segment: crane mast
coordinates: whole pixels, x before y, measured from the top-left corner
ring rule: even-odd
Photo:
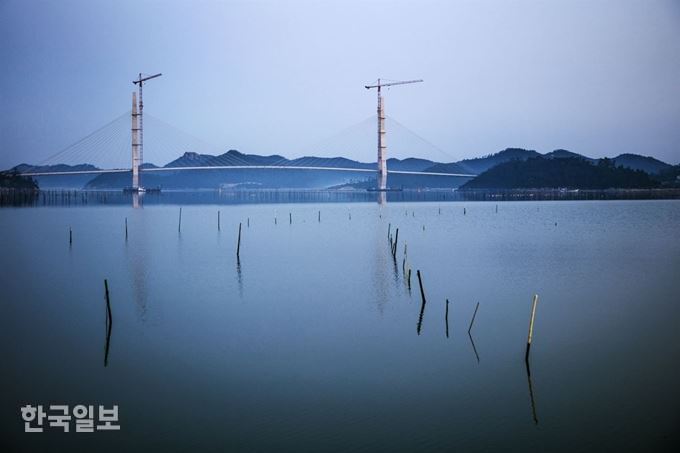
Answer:
[[[387,148],[386,143],[385,115],[384,100],[380,89],[384,87],[423,82],[423,79],[413,80],[382,83],[379,78],[377,84],[371,85],[365,85],[365,89],[377,88],[377,127],[378,131],[377,158],[377,169],[378,173],[377,184],[378,184],[377,191],[387,191],[387,176],[386,153]]]

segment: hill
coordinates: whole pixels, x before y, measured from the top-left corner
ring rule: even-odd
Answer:
[[[650,156],[645,156],[634,154],[622,154],[612,159],[616,166],[626,167],[635,170],[641,170],[650,174],[658,174],[673,167],[668,164]]]
[[[451,163],[437,164],[430,167],[425,171],[431,172],[446,173],[456,173],[479,174],[501,163],[513,160],[525,160],[532,157],[540,156],[539,153],[533,150],[528,150],[520,148],[507,148],[500,152],[479,158],[470,159],[466,159],[456,162]]]
[[[81,174],[79,175],[60,175],[38,176],[32,177],[41,189],[63,189],[82,188],[97,175],[91,174]],[[12,168],[10,171],[15,171],[21,173],[38,172],[62,172],[85,171],[94,171],[99,169],[95,166],[88,164],[68,165],[64,164],[50,165],[32,165],[24,163]]]
[[[636,188],[651,188],[659,186],[659,182],[654,180],[645,172],[617,166],[609,159],[600,159],[596,165],[580,158],[571,158],[549,159],[540,156],[523,161],[519,160],[514,160],[500,164],[484,172],[474,179],[464,184],[460,189],[523,189],[558,188],[581,189]]]
[[[373,176],[362,172],[333,171],[327,170],[321,171],[289,169],[264,169],[255,168],[234,170],[206,170],[148,173],[142,175],[145,187],[161,187],[169,189],[214,189],[220,187],[278,188],[322,188],[341,185],[360,180],[366,182]],[[376,163],[365,163],[341,157],[323,157],[307,156],[291,160],[279,155],[264,156],[251,154],[245,154],[235,150],[231,150],[218,156],[187,152],[177,159],[165,165],[164,168],[220,166],[220,167],[277,166],[308,167],[334,167],[364,169],[376,169]],[[100,174],[89,181],[85,187],[89,189],[116,189],[129,186],[130,175],[126,173]],[[403,160],[392,158],[388,160],[388,168],[393,170],[412,171],[422,171],[436,163],[427,159],[408,158]],[[394,175],[390,180],[396,184],[416,184],[415,187],[422,187],[427,184],[426,177],[411,178],[407,175]],[[454,183],[438,181],[435,186],[456,187],[461,183],[456,179]]]
[[[578,158],[580,158],[592,163],[597,162],[597,159],[593,159],[564,149],[557,149],[553,151],[543,154],[543,157],[550,159]]]
[[[305,188],[347,187],[364,188],[373,186],[375,175],[362,172],[271,169],[247,169],[236,170],[213,170],[149,172],[143,175],[144,186],[180,189],[214,189],[220,187]],[[338,167],[354,169],[376,169],[376,162],[361,162],[341,157],[323,157],[307,156],[294,159],[289,159],[277,154],[271,155],[246,154],[232,149],[222,154],[216,155],[187,152],[163,167],[167,169],[193,167],[233,167],[280,166],[303,167]],[[564,149],[559,149],[543,154],[523,148],[507,148],[499,152],[478,158],[445,163],[416,158],[399,159],[391,158],[387,160],[388,169],[395,171],[446,173],[481,174],[501,164],[513,161],[524,161],[538,157],[550,160],[578,159],[595,164],[603,160],[590,158]],[[40,176],[34,178],[41,188],[55,188],[120,189],[130,185],[130,173],[62,175]],[[674,167],[653,158],[634,154],[623,154],[611,159],[604,160],[607,164],[645,171],[664,184],[676,184],[675,177],[671,174]],[[391,174],[388,183],[392,187],[421,188],[456,188],[469,178],[444,177]],[[51,172],[96,171],[97,167],[88,164],[40,166],[21,164],[12,169],[21,172]],[[141,168],[155,168],[154,164],[146,163]],[[560,185],[556,181],[550,185]]]
[[[38,185],[32,178],[28,177],[22,176],[18,173],[14,171],[9,171],[7,172],[0,172],[0,188],[7,188],[29,190],[38,190]]]

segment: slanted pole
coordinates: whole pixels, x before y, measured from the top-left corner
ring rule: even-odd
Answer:
[[[538,300],[538,296],[536,293],[533,298],[531,314],[528,334],[526,350],[525,355],[525,361],[528,362],[531,345],[532,341],[533,333],[533,329],[535,317],[536,308]]]
[[[241,259],[240,258],[240,252],[241,234],[242,225],[240,222],[239,224],[238,238],[237,245],[237,260]]]

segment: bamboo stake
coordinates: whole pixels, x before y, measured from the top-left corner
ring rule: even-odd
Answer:
[[[240,257],[240,249],[241,235],[241,231],[242,225],[240,222],[239,224],[238,238],[237,245],[237,261]]]
[[[73,244],[72,243],[72,230],[70,226],[69,228],[69,245]]]
[[[105,288],[105,292],[107,308],[107,326],[105,351],[104,366],[106,367],[108,364],[108,359],[110,344],[110,340],[112,328],[112,317],[110,305],[110,300],[108,286],[108,282],[106,278],[104,281]]]
[[[127,242],[128,236],[128,225],[127,216],[125,219],[125,238]]]
[[[538,296],[536,293],[533,298],[531,315],[528,334],[526,350],[525,355],[525,361],[528,362],[531,345],[532,341],[534,321],[535,319],[535,313],[538,300]]]
[[[182,208],[180,207],[179,213],[178,228],[178,232],[181,232],[181,226],[182,212]]]
[[[474,322],[479,305],[479,302],[477,302],[477,304],[471,320],[471,322],[469,326],[468,333],[470,333],[472,327]]]
[[[446,334],[446,338],[449,338],[449,325],[448,321],[449,305],[449,301],[450,300],[446,299],[445,318]]]
[[[220,220],[220,212],[218,209],[217,218],[217,225],[218,231],[221,231]]]

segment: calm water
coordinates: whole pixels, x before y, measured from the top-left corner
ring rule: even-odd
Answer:
[[[4,360],[0,404],[3,438],[15,451],[49,447],[51,451],[310,451],[649,451],[677,444],[680,422],[680,277],[680,201],[566,201],[498,203],[471,202],[372,203],[183,205],[181,232],[177,232],[179,206],[147,205],[142,210],[124,206],[0,208],[1,268],[0,352]],[[26,404],[119,404],[120,432],[25,434],[18,407]],[[523,356],[533,293],[539,294],[529,382]],[[103,366],[106,341],[104,279],[109,281],[113,318],[108,366]],[[427,299],[420,334],[416,331],[422,305],[415,270],[421,270]],[[387,241],[388,224],[400,230],[396,265]],[[403,244],[408,243],[407,265],[413,269],[410,292],[402,272]],[[240,264],[235,260],[238,222],[243,222]],[[467,330],[477,301],[481,304],[469,337]],[[450,301],[446,336],[445,299]],[[221,231],[217,231],[217,210],[221,210]],[[127,216],[129,237],[125,239],[124,220]]]

